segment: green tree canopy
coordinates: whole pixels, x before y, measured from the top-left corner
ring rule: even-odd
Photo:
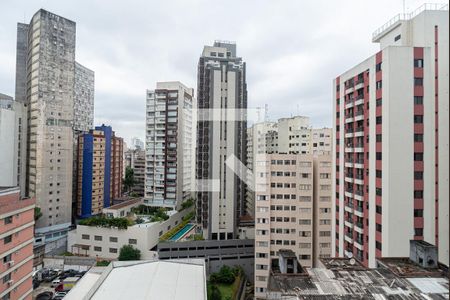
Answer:
[[[140,260],[141,253],[139,249],[137,249],[130,245],[124,245],[120,250],[118,260],[121,261]]]
[[[125,190],[129,192],[135,185],[134,170],[129,166],[128,165],[125,171],[125,176],[123,180],[123,183]]]

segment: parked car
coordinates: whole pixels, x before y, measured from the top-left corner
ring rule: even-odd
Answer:
[[[51,286],[51,287],[55,287],[62,283],[61,279],[56,279],[52,281]]]
[[[46,292],[41,293],[36,296],[36,300],[51,300],[53,296],[53,292],[48,291]]]
[[[67,295],[67,292],[59,292],[55,293],[54,297],[63,297]]]
[[[32,283],[33,281],[33,289],[37,289],[35,288],[39,287],[40,283],[39,280],[35,279],[33,279]]]

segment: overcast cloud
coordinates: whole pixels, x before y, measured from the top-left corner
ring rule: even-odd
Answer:
[[[94,71],[96,79],[95,108],[95,124],[109,124],[128,143],[133,135],[144,139],[145,113],[145,90],[154,88],[157,81],[178,80],[196,89],[196,73],[198,60],[204,45],[211,45],[215,39],[236,41],[238,54],[247,62],[248,104],[249,108],[268,106],[270,120],[297,114],[310,116],[312,124],[317,127],[331,126],[332,79],[376,52],[379,45],[371,43],[371,33],[403,9],[403,0],[352,1],[248,0],[209,1],[197,0],[171,0],[157,1],[135,0],[120,1],[102,0],[65,1],[59,0],[0,0],[0,92],[14,96],[16,27],[17,22],[29,22],[32,16],[40,7],[77,22],[77,39],[76,60]],[[421,5],[423,1],[409,0],[406,4],[406,10],[411,11]]]

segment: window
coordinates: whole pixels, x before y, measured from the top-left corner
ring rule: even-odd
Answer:
[[[377,134],[376,137],[376,142],[382,142],[382,134]]]
[[[94,246],[94,251],[99,252],[103,251],[102,250],[102,248],[98,246]]]
[[[382,189],[380,188],[376,188],[376,195],[378,196],[382,196]]]
[[[13,217],[11,216],[9,216],[4,219],[4,223],[5,225],[10,224],[13,222]]]
[[[378,241],[376,241],[376,249],[380,250],[381,252],[382,248],[382,244]]]
[[[378,98],[380,99],[376,99],[376,106],[378,107],[382,105],[382,98]]]
[[[414,155],[414,161],[423,161],[423,153],[421,152],[415,152]]]
[[[382,214],[382,207],[377,205],[376,206],[376,213],[381,214]]]
[[[423,236],[423,228],[415,228],[414,231],[415,232],[414,235],[417,236]]]
[[[9,273],[3,277],[3,283],[6,283],[11,280],[11,273]]]
[[[98,241],[102,241],[102,236],[99,236],[95,235],[94,238],[94,240]]]
[[[309,219],[299,219],[299,225],[311,225],[311,220]]]
[[[380,170],[376,170],[376,178],[382,178],[382,171]]]
[[[110,237],[109,240],[111,242],[116,242],[114,243],[118,242],[118,238],[116,237]]]
[[[321,219],[319,222],[320,225],[329,225],[331,224],[331,220],[327,219]]]
[[[376,152],[376,160],[382,160],[382,152]]]
[[[376,119],[376,124],[382,124],[382,117],[381,116],[377,116]]]
[[[82,239],[87,240],[91,239],[89,238],[91,237],[87,234],[82,234]]]
[[[109,252],[112,253],[117,253],[117,248],[109,248]]]
[[[322,237],[330,237],[331,235],[331,231],[319,231],[319,236]]]
[[[414,67],[417,68],[423,68],[423,59],[414,59]]]
[[[414,209],[414,217],[423,217],[423,209]]]
[[[414,179],[417,180],[422,180],[423,178],[423,172],[419,171],[415,171],[414,174]]]
[[[395,36],[394,40],[395,42],[401,39],[401,34],[400,34],[396,36]]]
[[[414,134],[414,141],[417,142],[423,142],[423,134]]]
[[[423,86],[423,78],[421,78],[415,77],[414,80],[414,86]]]
[[[376,90],[383,88],[382,87],[382,81],[380,80],[381,81],[377,81],[376,84]]]
[[[418,199],[423,198],[423,190],[415,190],[414,193],[414,198]]]
[[[12,254],[9,254],[3,257],[3,263],[7,263],[7,262],[11,261],[12,257]]]
[[[377,223],[376,224],[376,231],[381,232],[382,232],[382,225]]]
[[[299,236],[302,237],[310,237],[311,235],[311,231],[299,231]]]
[[[423,123],[423,115],[414,115],[414,122],[415,124],[419,124]]]
[[[414,96],[414,104],[419,105],[423,104],[423,96]]]
[[[378,72],[382,70],[382,63],[381,62],[377,64],[376,65],[376,72]]]

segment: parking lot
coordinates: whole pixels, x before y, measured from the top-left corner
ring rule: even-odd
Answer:
[[[79,271],[71,269],[63,271],[58,269],[43,269],[33,274],[33,299],[42,300],[58,300],[62,299],[67,292],[72,288],[85,273],[87,271]]]

